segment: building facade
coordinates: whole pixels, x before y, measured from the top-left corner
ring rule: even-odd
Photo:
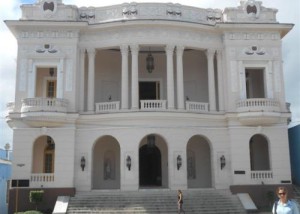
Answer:
[[[9,149],[9,147],[7,147],[7,150],[0,149],[0,212],[4,214],[8,212],[8,193],[10,185],[11,173],[11,155]]]
[[[18,41],[18,52],[15,103],[9,103],[7,122],[13,129],[13,179],[27,181],[27,189],[43,188],[50,192],[59,191],[72,194],[76,191],[111,190],[138,190],[144,188],[187,189],[196,188],[228,189],[237,186],[258,187],[262,184],[273,185],[291,182],[287,127],[290,112],[285,100],[282,61],[281,39],[292,29],[293,24],[280,24],[276,18],[277,9],[263,7],[261,2],[252,0],[241,1],[238,7],[223,9],[204,9],[169,3],[127,3],[105,7],[79,7],[64,4],[61,0],[37,0],[35,4],[21,5],[22,17],[18,20],[7,20],[7,25]]]

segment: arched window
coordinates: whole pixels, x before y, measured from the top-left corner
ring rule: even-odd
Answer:
[[[55,144],[52,138],[48,136],[47,137],[47,144],[44,151],[44,173],[53,173],[54,171],[54,160]]]
[[[253,136],[252,136],[249,142],[250,152],[250,159],[251,171],[265,171],[270,170],[269,151],[268,147],[268,143],[267,139],[263,135],[257,134]]]

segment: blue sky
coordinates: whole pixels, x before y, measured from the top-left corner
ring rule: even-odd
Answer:
[[[261,0],[264,7],[276,8],[279,10],[277,14],[277,20],[281,23],[294,23],[295,25],[294,29],[283,39],[283,63],[284,77],[286,92],[286,101],[291,103],[292,117],[292,121],[291,126],[298,124],[300,124],[300,27],[300,17],[299,13],[300,9],[300,0]],[[31,4],[36,2],[38,0],[9,0],[7,1],[1,1],[0,14],[0,43],[1,47],[0,52],[0,91],[1,95],[0,100],[0,148],[3,148],[6,143],[12,143],[12,132],[5,123],[6,107],[6,103],[14,101],[16,63],[17,47],[16,40],[10,32],[2,20],[16,20],[21,17],[20,4]],[[78,7],[85,6],[105,6],[115,4],[120,4],[126,2],[171,2],[203,8],[216,8],[223,9],[226,7],[235,7],[239,5],[240,0],[164,0],[166,1],[158,0],[87,0],[63,0],[63,4],[68,4],[77,5]]]

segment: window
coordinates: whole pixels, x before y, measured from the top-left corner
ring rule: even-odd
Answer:
[[[245,70],[246,88],[246,93],[247,99],[256,98],[265,98],[265,93],[264,68],[253,68],[249,69],[249,68]]]
[[[44,173],[53,173],[54,171],[54,157],[55,145],[53,139],[51,137],[47,136],[47,145],[44,152]]]
[[[46,90],[47,96],[48,98],[52,98],[56,97],[56,80],[47,80],[47,92]]]

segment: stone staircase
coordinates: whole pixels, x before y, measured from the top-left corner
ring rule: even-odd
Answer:
[[[76,196],[71,198],[67,212],[69,214],[81,214],[102,213],[106,214],[127,213],[134,214],[141,213],[177,213],[177,191],[171,190],[165,190],[161,189],[157,190],[151,189],[146,190],[132,191],[104,191],[82,192],[77,193]],[[228,190],[200,189],[202,190],[187,190],[183,191],[184,201],[183,207],[187,214],[232,214],[241,214],[246,213],[239,200],[236,195],[232,195],[230,191]]]

